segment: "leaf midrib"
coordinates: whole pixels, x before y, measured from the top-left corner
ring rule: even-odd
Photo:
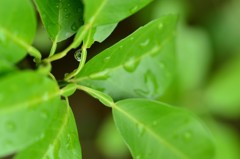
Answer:
[[[156,53],[157,52],[161,51],[161,50],[167,43],[169,41],[174,37],[173,33],[175,32],[172,32],[169,36],[169,37],[164,40],[161,45],[156,46],[149,51],[142,55],[137,58],[136,57],[134,62],[136,63],[141,61],[139,60],[141,60],[145,57],[147,56],[151,56],[151,55]],[[105,70],[97,72],[95,72],[86,76],[81,77],[81,78],[74,79],[71,81],[75,82],[79,82],[89,79],[91,75],[92,76],[102,73],[100,72],[104,72],[106,69]],[[122,67],[128,63],[130,61],[126,61],[126,62],[111,68],[108,68],[109,72],[110,72]],[[93,79],[95,78],[90,78],[92,79]]]
[[[190,157],[189,157],[185,154],[184,154],[177,148],[173,145],[163,138],[157,133],[149,127],[147,126],[143,123],[139,121],[130,114],[119,107],[118,108],[117,104],[114,104],[114,106],[112,108],[119,111],[120,112],[135,123],[142,126],[144,129],[145,130],[151,134],[153,134],[149,136],[153,136],[156,140],[160,142],[160,144],[164,145],[170,149],[175,154],[183,159],[190,159]]]
[[[29,108],[39,104],[43,102],[47,102],[60,95],[60,94],[59,90],[57,93],[54,93],[47,97],[49,98],[47,100],[43,100],[41,96],[41,98],[33,98],[32,100],[26,99],[28,100],[21,102],[23,103],[17,103],[14,105],[9,105],[5,106],[2,108],[0,108],[0,114],[5,114],[20,110],[20,109]]]
[[[60,137],[62,133],[63,133],[65,129],[64,128],[66,127],[69,120],[70,114],[70,109],[68,105],[66,111],[64,118],[63,116],[63,122],[59,129],[59,130],[56,135],[55,138],[53,138],[52,142],[51,142],[54,147],[56,146],[57,142],[57,141]],[[46,151],[43,155],[42,159],[43,159],[47,158],[48,154],[49,147],[50,146],[52,145],[50,143],[49,146],[48,146]]]

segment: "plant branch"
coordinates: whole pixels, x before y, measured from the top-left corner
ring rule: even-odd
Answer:
[[[78,33],[76,35],[74,40],[72,44],[69,45],[66,49],[59,53],[55,54],[54,55],[49,57],[46,59],[44,60],[47,62],[51,62],[62,58],[65,57],[70,50],[76,48],[80,45],[83,40],[85,35],[88,31],[90,27],[89,26],[91,25],[84,25],[83,27],[79,29]]]
[[[53,42],[51,50],[49,56],[50,57],[54,55],[56,51],[57,47],[57,37]]]

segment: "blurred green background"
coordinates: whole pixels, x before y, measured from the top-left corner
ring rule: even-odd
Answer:
[[[117,42],[131,33],[141,26],[156,18],[166,14],[179,14],[179,20],[177,28],[176,51],[176,60],[177,64],[175,80],[164,95],[159,100],[169,103],[176,106],[188,108],[201,118],[211,131],[215,139],[216,147],[216,159],[240,159],[240,16],[240,0],[156,0],[136,14],[121,22],[111,36],[101,44],[97,43],[88,51],[88,57],[89,59],[106,48]],[[129,153],[114,126],[111,116],[111,110],[83,92],[76,92],[70,99],[77,123],[82,149],[84,159],[126,159],[131,158]],[[58,79],[62,79],[65,73],[69,72],[77,67],[78,63],[74,58],[74,49],[67,57],[61,60],[53,62],[53,73]],[[47,55],[51,47],[51,43],[42,25],[39,25],[38,32],[34,45]],[[72,41],[71,37],[70,39],[61,43],[58,48],[59,51],[66,47]],[[30,58],[19,65],[22,67],[27,67],[32,65]]]

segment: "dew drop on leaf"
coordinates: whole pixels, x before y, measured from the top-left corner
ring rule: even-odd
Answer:
[[[158,124],[158,121],[153,121],[152,125],[155,126]]]
[[[142,136],[143,135],[145,130],[143,126],[144,125],[139,124],[138,123],[137,128],[139,132],[139,136]]]
[[[3,33],[2,34],[0,29],[0,31],[0,43],[4,43],[6,39],[5,35]]]
[[[78,28],[76,23],[73,23],[71,26],[72,31],[77,31]]]
[[[138,59],[132,58],[124,64],[123,67],[127,72],[131,72],[135,71],[138,65],[139,65],[139,61],[136,60]]]
[[[6,130],[10,132],[14,132],[16,130],[16,126],[14,122],[10,121],[9,121],[7,122],[6,123]]]
[[[137,11],[138,7],[139,6],[134,6],[130,11],[131,13],[135,13]]]
[[[48,93],[44,93],[43,97],[42,95],[42,100],[45,101],[47,101],[49,98],[49,94]]]
[[[72,138],[71,134],[67,134],[67,139],[66,148],[69,149],[71,148],[72,142]]]
[[[188,131],[186,133],[185,131],[184,138],[186,140],[190,140],[192,136],[192,133]]]
[[[161,30],[163,28],[163,24],[161,22],[158,26],[159,29]]]
[[[148,45],[150,41],[151,40],[147,39],[141,43],[140,42],[140,46],[144,47]]]
[[[137,155],[136,158],[137,159],[141,159],[141,155]]]
[[[165,68],[165,64],[161,62],[160,61],[159,65],[161,68]]]
[[[68,14],[65,14],[65,18],[69,18],[70,17],[70,13],[66,13]]]
[[[78,50],[74,53],[75,60],[76,59],[79,63],[81,60],[81,53],[82,53],[80,49]]]
[[[110,56],[108,56],[104,58],[104,62],[108,62],[110,60]]]
[[[108,70],[105,70],[91,75],[89,77],[92,79],[101,80],[105,80],[109,78],[109,74],[108,76],[109,72]]]
[[[41,114],[40,114],[42,118],[47,119],[48,118],[48,114],[46,110],[41,111]]]

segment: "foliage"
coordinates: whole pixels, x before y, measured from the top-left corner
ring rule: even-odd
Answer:
[[[173,159],[212,159],[220,153],[215,144],[212,133],[216,126],[211,126],[207,119],[202,120],[197,116],[198,112],[193,112],[181,107],[177,107],[166,100],[167,94],[178,78],[180,93],[200,86],[205,75],[208,64],[205,60],[209,50],[205,34],[198,30],[191,30],[184,24],[184,20],[175,14],[167,14],[168,11],[158,12],[158,17],[135,31],[130,35],[106,49],[88,61],[87,60],[88,49],[96,42],[103,42],[113,31],[122,20],[132,15],[149,4],[153,0],[82,0],[36,0],[32,1],[28,0],[0,0],[0,7],[0,152],[0,158],[14,154],[15,159],[59,159],[81,159],[82,155],[77,128],[74,117],[68,98],[77,90],[84,91],[112,110],[112,115],[115,125],[123,140],[126,144],[133,158],[138,159],[166,158]],[[236,82],[234,74],[239,66],[239,59],[228,67],[231,71],[225,70],[219,73],[206,91],[204,99],[211,110],[222,113],[226,110],[228,115],[239,115],[239,106],[239,93],[232,97],[225,97],[224,90],[230,91]],[[75,57],[79,64],[75,70],[65,75],[64,79],[57,80],[52,73],[52,62],[62,59],[73,49],[77,49]],[[52,47],[47,57],[31,44],[36,34],[37,20],[34,5],[49,36],[52,41]],[[34,69],[20,69],[18,64],[24,59],[29,54],[34,62]],[[182,51],[187,47],[186,43],[191,44],[192,48],[187,51],[194,60],[202,66],[200,69],[193,67],[190,61],[184,62],[187,57]],[[73,36],[72,42],[60,52],[56,51],[59,43]],[[220,110],[216,107],[219,103],[224,105]],[[230,88],[223,83],[233,83]],[[168,3],[159,3],[160,8]],[[224,106],[233,105],[229,110]],[[190,79],[194,73],[196,78]],[[182,27],[176,27],[179,22]],[[211,132],[205,125],[209,125]],[[202,50],[205,54],[199,55]],[[223,77],[229,73],[229,77]]]

